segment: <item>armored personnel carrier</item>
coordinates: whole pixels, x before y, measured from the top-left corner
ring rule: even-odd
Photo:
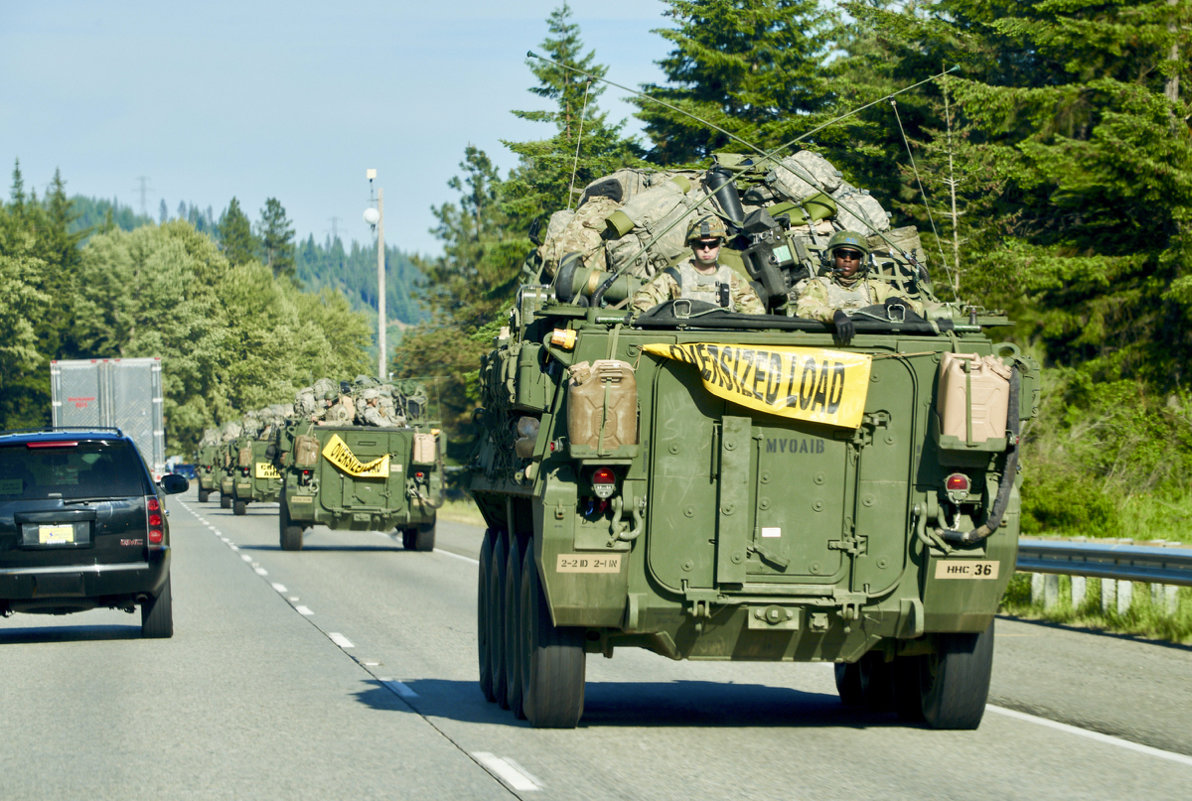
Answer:
[[[549,232],[538,251],[538,282],[522,286],[508,324],[481,365],[483,437],[470,464],[469,486],[488,526],[481,551],[478,596],[478,661],[482,693],[538,727],[574,727],[582,716],[586,657],[636,646],[673,659],[833,662],[843,703],[890,711],[935,728],[965,729],[979,726],[988,693],[996,609],[1015,566],[1020,506],[1017,477],[1019,426],[1036,413],[1038,367],[1010,344],[995,344],[989,332],[1009,321],[976,307],[941,304],[934,299],[916,231],[892,228],[876,200],[844,183],[813,156],[784,158],[795,192],[778,185],[783,170],[719,164],[702,176],[622,172],[589,186],[583,204]],[[682,253],[681,247],[660,248],[668,219],[679,225],[711,208],[730,232],[722,258],[751,280],[768,313],[749,315],[686,299],[671,300],[636,316],[625,308],[635,288]],[[870,273],[898,287],[924,314],[895,303],[853,313],[854,335],[847,346],[837,342],[833,326],[794,315],[800,283],[824,270],[821,256],[832,234],[845,228],[865,231],[873,248]],[[557,244],[571,220],[584,216],[600,236]],[[641,196],[665,183],[669,201],[642,214]]]
[[[334,530],[400,531],[405,549],[430,552],[434,548],[438,506],[442,503],[445,443],[437,422],[428,418],[425,390],[412,393],[395,392],[401,425],[379,426],[296,418],[277,430],[271,454],[283,482],[279,499],[279,543],[283,550],[301,550],[305,531],[318,524]]]

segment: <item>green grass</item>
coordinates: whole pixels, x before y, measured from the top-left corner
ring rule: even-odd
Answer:
[[[484,520],[474,502],[470,500],[446,500],[437,513],[438,517],[449,521],[482,527],[486,525]]]
[[[1192,587],[1178,587],[1175,613],[1167,610],[1161,601],[1157,605],[1152,598],[1150,584],[1134,583],[1131,606],[1121,614],[1114,608],[1101,610],[1101,579],[1087,578],[1085,600],[1078,608],[1073,605],[1070,576],[1059,576],[1059,601],[1050,609],[1044,609],[1042,602],[1031,602],[1031,573],[1015,573],[1001,603],[1001,612],[1013,616],[1118,633],[1129,634],[1159,640],[1192,645]]]

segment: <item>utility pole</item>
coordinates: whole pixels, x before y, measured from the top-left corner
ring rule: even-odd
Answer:
[[[377,230],[378,308],[378,378],[382,381],[388,381],[387,362],[386,333],[387,326],[386,313],[385,259],[383,219],[383,189],[376,187],[376,208],[368,207],[364,213],[364,221]],[[376,170],[370,168],[365,172],[370,186],[370,202],[372,198],[373,181],[376,177]]]

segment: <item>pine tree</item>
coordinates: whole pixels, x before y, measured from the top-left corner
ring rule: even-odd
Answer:
[[[659,62],[669,83],[643,85],[645,95],[688,113],[684,113],[644,97],[633,99],[652,145],[648,158],[654,163],[670,165],[703,163],[715,151],[752,152],[733,136],[767,151],[809,130],[832,94],[822,65],[828,52],[825,34],[829,20],[816,0],[669,0],[665,13],[677,26],[655,30],[674,46],[669,54]]]
[[[10,195],[10,202],[14,210],[19,213],[23,208],[26,201],[23,177],[20,168],[19,158],[15,159],[14,166],[12,173],[12,181]]]
[[[233,196],[228,207],[220,217],[217,227],[218,240],[225,256],[234,265],[244,264],[256,259],[260,244],[253,235],[250,222],[241,209],[237,198]]]
[[[271,268],[275,277],[284,275],[290,277],[294,276],[294,229],[287,217],[284,208],[276,198],[269,197],[261,211],[261,217],[257,225],[257,233],[263,249],[266,266]]]

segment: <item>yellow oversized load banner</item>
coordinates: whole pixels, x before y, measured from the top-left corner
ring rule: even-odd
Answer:
[[[387,478],[390,473],[390,455],[386,454],[367,463],[362,463],[353,453],[346,443],[336,434],[332,435],[322,450],[322,455],[346,473],[361,478]]]
[[[751,409],[790,418],[854,429],[861,423],[868,390],[872,357],[866,354],[814,348],[708,343],[689,343],[670,345],[651,344],[643,347],[645,353],[692,364],[699,369],[704,386],[713,394]]]
[[[271,463],[265,462],[255,462],[254,477],[260,479],[280,479],[281,475]]]

